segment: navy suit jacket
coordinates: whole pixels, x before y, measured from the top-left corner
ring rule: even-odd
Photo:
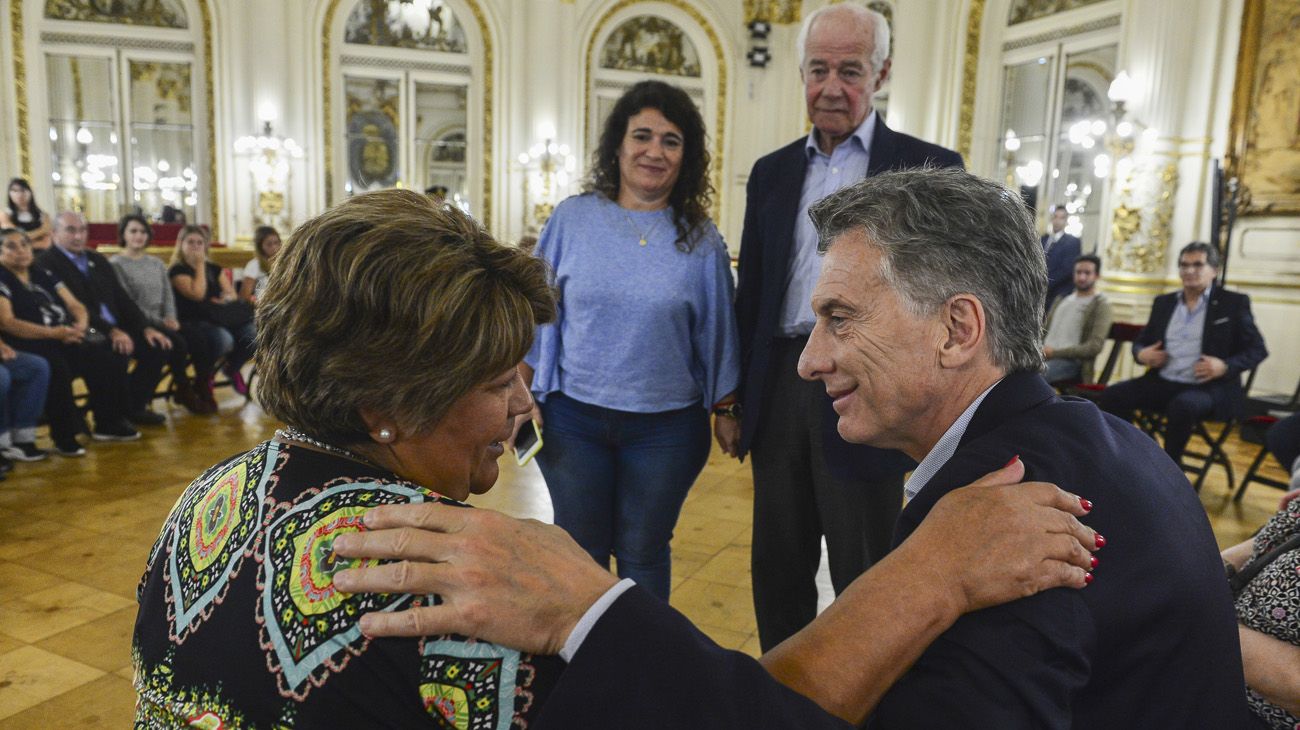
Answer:
[[[778,335],[781,306],[785,295],[801,195],[807,168],[804,137],[756,161],[748,180],[745,218],[740,252],[736,308],[741,347],[741,377],[740,396],[743,410],[740,449],[742,456],[749,450],[764,414],[771,378],[771,344]],[[827,465],[838,476],[877,479],[911,469],[915,463],[899,452],[846,443],[835,430],[838,419],[827,396],[823,416],[825,427],[823,441]],[[891,170],[925,166],[963,167],[959,153],[892,130],[877,116],[869,157],[867,177]]]
[[[1214,417],[1220,420],[1240,415],[1245,402],[1245,394],[1240,377],[1244,371],[1257,367],[1269,355],[1264,340],[1253,319],[1249,296],[1215,285],[1211,290],[1205,318],[1201,350],[1203,354],[1222,359],[1229,367],[1224,376],[1207,384],[1214,402]],[[1140,350],[1164,339],[1168,325],[1182,295],[1181,291],[1156,296],[1148,321],[1133,344],[1134,359]],[[1158,377],[1158,370],[1149,370],[1144,377]]]
[[[115,326],[135,337],[141,337],[148,321],[121,283],[108,259],[96,251],[87,249],[88,275],[83,275],[73,262],[56,246],[52,245],[36,259],[37,264],[50,271],[65,284],[73,295],[88,311],[90,326],[106,334]],[[116,320],[116,325],[111,325],[102,317],[101,304],[106,305],[110,313]]]
[[[694,729],[698,730],[849,730],[851,725],[824,712],[819,706],[774,680],[755,659],[739,652],[724,650],[693,626],[683,615],[639,587],[632,587],[615,601],[592,629],[546,700],[536,724],[537,730],[613,729],[626,730]]]
[[[1073,290],[1073,270],[1075,262],[1081,254],[1081,239],[1065,232],[1060,239],[1046,253],[1048,283],[1045,313],[1057,298],[1070,294]],[[1045,235],[1039,241],[1046,248],[1049,236]]]
[[[1028,479],[1049,481],[1093,501],[1095,507],[1084,521],[1107,538],[1092,585],[1082,590],[1058,589],[965,615],[935,641],[880,702],[868,727],[1075,728],[1237,728],[1249,726],[1235,615],[1216,543],[1202,505],[1179,468],[1143,433],[1084,400],[1060,397],[1035,373],[1011,373],[979,405],[952,458],[901,512],[895,543],[909,536],[940,497],[1021,456]]]

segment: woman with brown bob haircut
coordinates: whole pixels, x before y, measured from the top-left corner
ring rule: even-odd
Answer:
[[[210,468],[187,488],[164,525],[142,584],[134,644],[139,703],[136,723],[170,725],[206,715],[225,726],[428,726],[433,718],[460,727],[528,726],[558,675],[560,661],[450,636],[374,641],[360,633],[361,614],[419,605],[431,597],[400,594],[347,594],[333,588],[333,573],[360,562],[339,558],[331,547],[336,536],[363,529],[360,517],[375,505],[436,500],[453,504],[492,487],[515,417],[529,411],[532,401],[516,369],[539,324],[553,320],[555,305],[544,263],[496,241],[468,216],[411,191],[387,190],[354,197],[301,226],[286,243],[258,307],[260,396],[267,411],[287,424],[273,439]]]

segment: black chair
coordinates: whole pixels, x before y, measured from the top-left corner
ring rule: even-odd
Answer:
[[[1263,396],[1247,399],[1247,417],[1243,420],[1239,431],[1242,441],[1260,446],[1233,498],[1237,502],[1241,501],[1247,488],[1252,481],[1285,490],[1290,488],[1289,482],[1258,474],[1269,453],[1265,441],[1265,435],[1269,429],[1283,417],[1300,409],[1300,382],[1289,399],[1284,401],[1276,397]]]
[[[1197,474],[1193,484],[1195,490],[1199,492],[1212,466],[1217,463],[1224,468],[1228,482],[1228,489],[1231,493],[1236,483],[1234,469],[1223,447],[1241,419],[1233,417],[1224,421],[1222,428],[1216,436],[1211,434],[1206,426],[1206,419],[1199,420],[1193,428],[1193,436],[1199,437],[1208,447],[1207,452],[1185,451],[1179,466],[1185,471]],[[1135,421],[1138,426],[1154,439],[1163,441],[1168,420],[1162,411],[1149,410],[1138,410],[1135,414]],[[1249,393],[1257,373],[1256,368],[1245,372],[1244,392]],[[1187,464],[1187,458],[1200,461],[1199,465]]]
[[[1107,386],[1115,371],[1120,356],[1138,336],[1144,327],[1140,324],[1113,322],[1107,337],[1111,343],[1106,360],[1094,383],[1062,383],[1053,385],[1067,394],[1087,399],[1095,402]]]

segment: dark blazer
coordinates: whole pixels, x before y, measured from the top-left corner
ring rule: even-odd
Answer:
[[[777,336],[782,302],[785,294],[800,200],[807,167],[804,137],[756,161],[748,180],[745,218],[740,251],[736,308],[741,347],[741,379],[740,396],[743,409],[740,450],[742,456],[749,450],[763,417],[771,366],[771,342]],[[919,167],[927,164],[942,167],[963,167],[959,153],[889,129],[877,115],[869,157],[868,177],[890,170]],[[871,470],[885,469],[879,476],[903,472],[914,464],[899,452],[888,452],[842,441],[833,425],[839,421],[827,396],[823,415],[828,424],[823,441],[828,465],[836,474],[872,478]]]
[[[1240,415],[1245,401],[1245,394],[1240,377],[1243,372],[1259,365],[1269,355],[1264,341],[1253,319],[1249,296],[1214,285],[1211,290],[1202,338],[1201,353],[1224,360],[1229,368],[1224,376],[1207,384],[1214,401],[1214,416],[1219,420]],[[1133,344],[1134,359],[1140,350],[1164,339],[1168,325],[1182,295],[1181,291],[1156,296],[1148,321]],[[1142,377],[1158,377],[1158,370],[1150,370]]]
[[[537,730],[613,729],[626,730],[738,730],[849,730],[851,725],[828,714],[810,700],[780,684],[749,655],[722,649],[668,604],[634,586],[615,601],[590,632],[548,696],[535,726]]]
[[[1050,250],[1046,250],[1049,235],[1043,235],[1040,240],[1045,250],[1048,279],[1045,310],[1049,309],[1055,300],[1067,295],[1073,291],[1073,271],[1075,262],[1081,254],[1081,239],[1065,232],[1061,238]]]
[[[880,702],[868,727],[1075,728],[1240,728],[1249,726],[1235,616],[1216,542],[1200,501],[1179,469],[1148,436],[1081,399],[1058,397],[1037,373],[1013,373],[1002,380],[979,405],[952,458],[901,512],[895,544],[911,534],[939,498],[1020,456],[1030,480],[1049,481],[1093,501],[1095,507],[1084,521],[1107,538],[1092,585],[1083,590],[1057,589],[964,616],[938,638]]]
[[[90,326],[106,334],[114,327],[103,319],[100,304],[105,304],[117,322],[116,326],[134,337],[140,337],[148,321],[121,283],[108,259],[94,250],[86,249],[89,275],[83,275],[74,263],[56,246],[52,246],[37,258],[37,264],[53,272],[68,288],[75,298],[85,306],[88,312]]]

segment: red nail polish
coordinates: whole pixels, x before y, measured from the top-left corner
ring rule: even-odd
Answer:
[[[1085,585],[1090,585],[1093,581],[1093,574],[1090,572],[1085,573]]]
[[[1093,509],[1093,504],[1090,500],[1080,497],[1080,504],[1082,508],[1085,512],[1089,512]]]
[[[1105,547],[1106,543],[1106,539],[1098,532],[1095,536],[1095,543],[1097,548],[1101,548]]]
[[[1020,458],[1018,454],[1010,459],[1004,466],[1003,468],[1009,467],[1013,464]]]
[[[1100,561],[1094,556],[1090,556],[1090,562],[1091,560],[1090,567],[1092,569],[1096,569]]]

